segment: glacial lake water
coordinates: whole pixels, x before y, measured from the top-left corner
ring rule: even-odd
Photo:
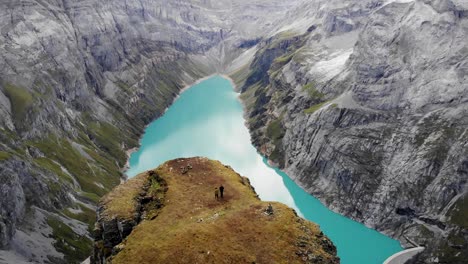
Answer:
[[[130,177],[147,170],[152,169],[169,160],[182,157],[204,156],[213,159],[219,160],[225,164],[229,165],[243,176],[247,176],[262,200],[269,201],[279,201],[295,209],[303,217],[320,225],[321,229],[333,242],[337,247],[339,256],[342,264],[381,264],[386,258],[402,249],[399,242],[388,237],[359,223],[335,213],[328,209],[315,198],[304,191],[297,185],[281,170],[269,166],[265,158],[260,155],[251,143],[249,132],[244,123],[243,108],[238,98],[239,94],[235,92],[230,82],[221,76],[215,76],[195,85],[183,92],[180,96],[161,118],[157,119],[148,126],[141,140],[141,148],[130,156],[130,167],[126,174]]]

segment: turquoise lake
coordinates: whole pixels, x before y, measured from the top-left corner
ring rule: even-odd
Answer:
[[[230,82],[221,76],[216,76],[199,83],[184,91],[163,116],[150,124],[142,137],[140,149],[132,154],[130,158],[130,167],[126,174],[130,177],[147,170],[152,169],[169,160],[182,157],[202,156],[218,160],[228,165],[241,174],[248,177],[262,200],[279,201],[295,209],[303,217],[320,225],[321,229],[333,242],[337,247],[339,256],[342,264],[381,264],[386,258],[402,249],[399,242],[388,237],[359,223],[335,213],[328,209],[315,198],[304,191],[297,185],[281,170],[269,166],[265,158],[258,153],[251,143],[249,131],[245,125],[242,106],[238,98],[239,94],[235,92]]]

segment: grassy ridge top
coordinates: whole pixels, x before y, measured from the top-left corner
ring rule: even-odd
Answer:
[[[230,168],[219,162],[201,158],[171,160],[153,171],[168,184],[163,199],[164,206],[158,209],[157,217],[148,218],[136,226],[131,233],[119,246],[120,252],[112,257],[112,263],[285,263],[338,263],[335,246],[320,232],[318,226],[297,216],[294,210],[280,203],[271,203],[275,212],[271,215],[264,213],[269,203],[260,201],[246,178],[242,177]],[[110,193],[103,201],[109,210],[108,217],[129,216],[131,211],[126,200],[136,196],[139,188],[152,179],[148,173],[143,173]],[[224,199],[216,200],[214,196],[215,188],[222,184],[225,188]],[[193,167],[184,174],[182,168],[188,166]],[[123,212],[117,212],[120,204]]]

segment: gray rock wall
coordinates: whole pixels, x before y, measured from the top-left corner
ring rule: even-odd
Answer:
[[[248,83],[243,88],[254,144],[287,172],[295,181],[334,210],[399,239],[406,246],[405,235],[427,246],[427,250],[414,262],[462,263],[466,259],[467,225],[460,218],[466,218],[467,173],[464,169],[466,161],[467,83],[465,74],[467,33],[466,4],[448,1],[418,1],[386,3],[375,1],[362,2],[344,1],[339,4],[332,2],[315,4],[321,6],[321,11],[308,18],[309,27],[286,28],[291,36],[300,36],[306,41],[300,48],[289,46],[281,57],[275,55],[271,48],[261,48],[255,58],[272,56],[275,62],[258,73],[258,60],[253,60],[250,73],[263,81],[260,85]],[[314,4],[305,3],[311,9]],[[279,34],[273,38],[285,38]]]

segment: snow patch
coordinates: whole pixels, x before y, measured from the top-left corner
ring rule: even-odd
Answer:
[[[69,198],[74,202],[72,203],[77,203],[78,201],[75,196],[71,193],[68,193]]]
[[[331,59],[317,62],[311,69],[309,73],[313,75],[319,75],[322,79],[322,81],[327,81],[338,75],[344,68],[345,64],[349,58],[353,51],[353,48],[348,50],[336,52],[330,55]]]
[[[79,214],[83,213],[83,210],[82,210],[78,208],[78,209],[70,207],[66,209],[71,213],[76,215]]]
[[[297,20],[281,28],[272,35],[274,35],[284,31],[294,31],[298,33],[302,34],[306,32],[308,28],[312,26],[314,22],[314,18],[302,18]]]
[[[105,189],[105,188],[102,184],[97,182],[93,182],[94,184],[100,188]]]
[[[91,156],[85,151],[86,147],[84,147],[84,146],[80,144],[75,142],[71,142],[73,148],[79,152],[82,156],[88,160],[93,160]]]
[[[383,6],[393,3],[408,3],[416,1],[414,0],[387,0],[384,4]]]
[[[376,10],[379,10],[388,5],[394,3],[408,3],[415,2],[415,0],[387,0],[387,1],[383,3],[381,7]]]
[[[255,46],[245,51],[237,58],[233,61],[226,71],[227,72],[230,74],[236,72],[234,71],[238,70],[244,66],[250,64],[254,57],[258,49],[257,46]]]

